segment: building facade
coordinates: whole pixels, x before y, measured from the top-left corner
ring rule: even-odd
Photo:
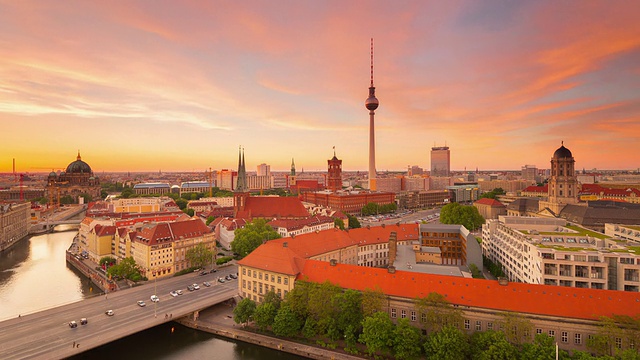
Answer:
[[[431,152],[431,171],[430,175],[433,177],[450,177],[450,152],[449,147],[445,146],[443,147],[432,147]]]
[[[77,202],[80,195],[88,195],[93,199],[99,199],[101,195],[101,188],[99,178],[95,176],[90,166],[85,162],[81,160],[80,154],[78,151],[77,160],[69,164],[66,169],[58,174],[51,172],[47,179],[47,192],[49,196],[49,205],[59,205],[60,197],[71,196]]]
[[[30,202],[24,202],[22,203],[0,203],[0,251],[3,251],[11,247],[20,240],[28,235],[30,224]]]

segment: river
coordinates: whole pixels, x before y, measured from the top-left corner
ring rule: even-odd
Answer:
[[[21,241],[9,250],[0,254],[0,321],[49,308],[78,301],[91,296],[99,295],[100,290],[90,283],[89,279],[66,264],[65,252],[78,230],[70,226],[60,224],[53,233],[35,236]],[[167,323],[83,353],[71,359],[112,359],[116,356],[119,360],[132,359],[199,359],[212,358],[224,360],[257,359],[275,359],[292,360],[305,358],[254,345],[218,337],[211,334],[184,327],[176,323]]]

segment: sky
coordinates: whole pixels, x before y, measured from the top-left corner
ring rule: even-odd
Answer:
[[[431,146],[450,146],[452,170],[517,170],[526,164],[548,169],[552,154],[562,143],[573,152],[577,169],[640,169],[640,1],[130,1],[24,1],[0,0],[0,172],[11,172],[13,158],[20,173],[62,170],[80,154],[95,172],[126,171],[200,171],[236,168],[239,146],[244,148],[247,171],[265,162],[274,170],[289,170],[293,158],[297,170],[325,170],[334,150],[346,171],[368,169],[369,115],[364,106],[370,81],[370,38],[374,38],[374,83],[380,104],[375,113],[376,170],[406,170],[410,164],[429,169]]]

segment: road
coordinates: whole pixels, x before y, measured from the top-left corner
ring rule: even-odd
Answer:
[[[368,217],[360,218],[359,219],[361,226],[365,226],[369,225],[374,226],[379,226],[384,223],[384,224],[389,225],[395,224],[399,222],[404,223],[414,223],[419,220],[424,219],[429,223],[434,222],[439,222],[439,218],[434,216],[435,214],[440,212],[440,208],[434,208],[436,209],[421,210],[415,211],[400,217],[385,219],[378,221],[370,221],[364,220]],[[427,219],[430,215],[434,217],[431,219]]]
[[[217,273],[201,276],[196,273],[171,278],[120,291],[70,304],[4,321],[0,323],[1,359],[50,359],[67,357],[171,320],[186,315],[237,295],[237,280],[221,283],[217,282],[218,277],[237,272],[237,265],[219,269]],[[200,290],[188,291],[187,284],[199,283]],[[183,295],[173,297],[168,293],[178,289],[183,289]],[[155,292],[161,300],[154,304],[149,298]],[[74,319],[79,325],[75,328],[69,328],[68,323]],[[88,318],[88,325],[80,325],[80,318]],[[137,305],[137,300],[143,300],[147,304],[144,308]],[[114,316],[107,316],[104,312],[110,309],[114,311]],[[204,281],[211,282],[211,287],[202,286]],[[166,318],[164,314],[172,314],[171,318]]]

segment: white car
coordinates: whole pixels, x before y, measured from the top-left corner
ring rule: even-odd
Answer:
[[[109,310],[105,311],[105,314],[109,316],[113,316],[114,315],[114,311],[112,310]]]
[[[146,305],[146,303],[144,301],[140,300],[138,302],[137,300],[137,305],[141,307],[147,306]]]
[[[175,291],[171,291],[170,294],[172,297],[177,297],[178,295],[179,294]]]
[[[198,284],[194,284],[192,285],[195,290],[199,290],[200,288]]]
[[[176,290],[176,292],[178,295],[182,295],[183,293],[184,292],[180,289]]]
[[[159,297],[156,295],[152,295],[150,298],[152,302],[159,302]]]

